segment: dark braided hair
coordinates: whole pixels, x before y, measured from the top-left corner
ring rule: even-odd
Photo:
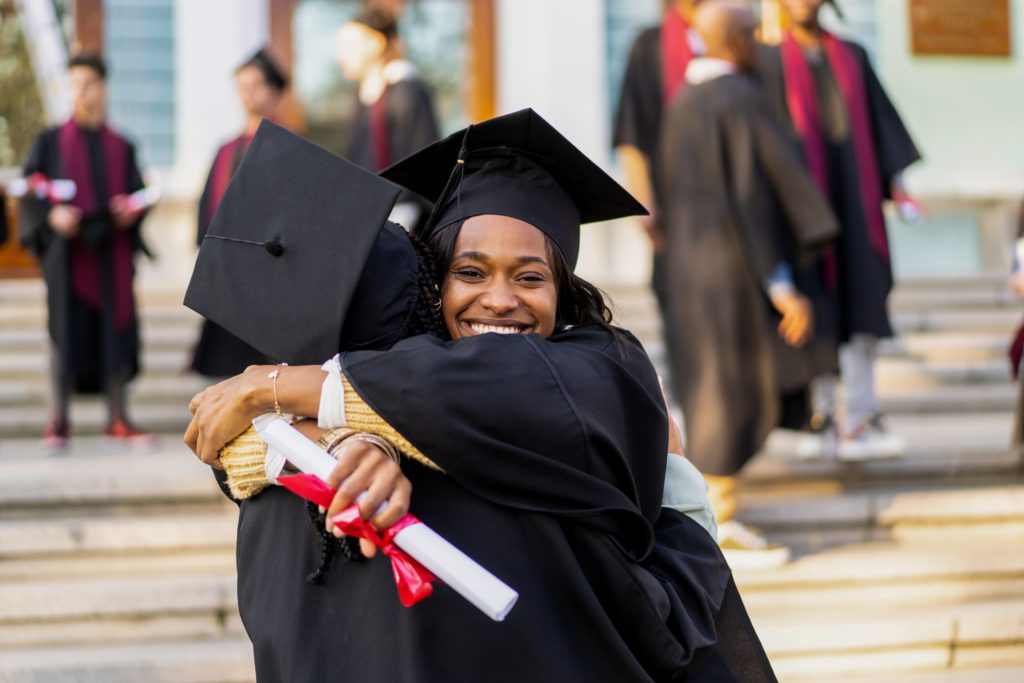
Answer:
[[[416,275],[417,281],[416,291],[410,298],[407,308],[407,316],[402,329],[402,337],[405,338],[421,334],[427,334],[442,338],[449,338],[440,311],[440,292],[439,285],[441,274],[438,270],[433,250],[415,234],[409,232],[408,236],[416,250],[418,266]]]
[[[313,584],[320,584],[330,567],[336,552],[339,548],[347,559],[353,561],[362,561],[366,559],[359,548],[358,539],[351,537],[337,538],[325,528],[326,514],[320,512],[316,504],[307,501],[306,506],[308,515],[314,530],[320,541],[320,556],[317,567],[314,571],[305,578],[307,582]]]
[[[417,258],[416,287],[407,302],[407,312],[401,331],[401,337],[406,338],[422,334],[427,334],[442,338],[448,338],[440,311],[440,291],[438,285],[438,275],[432,250],[414,234],[407,233],[416,251]],[[345,558],[354,561],[366,560],[359,547],[358,539],[350,537],[338,538],[325,529],[326,515],[319,512],[318,506],[307,502],[307,511],[314,529],[320,540],[320,557],[316,570],[307,576],[307,583],[320,584],[330,567],[336,552],[340,549]]]

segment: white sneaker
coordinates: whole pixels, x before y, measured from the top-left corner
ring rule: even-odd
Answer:
[[[801,437],[796,446],[796,454],[798,458],[806,460],[815,459],[836,459],[839,441],[838,428],[832,415],[816,414],[810,420],[810,432]]]
[[[885,429],[880,415],[875,414],[842,438],[838,447],[837,456],[840,461],[847,462],[860,462],[872,460],[903,457],[906,449],[906,441],[901,437],[888,433]]]
[[[718,543],[731,568],[743,570],[768,569],[783,566],[790,558],[790,548],[777,544],[770,543],[754,529],[736,520],[732,520],[718,525]]]

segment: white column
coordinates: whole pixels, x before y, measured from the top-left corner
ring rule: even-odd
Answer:
[[[557,128],[588,156],[607,170],[612,171],[611,128],[608,93],[605,2],[597,0],[497,0],[497,80],[499,113],[506,113],[527,107],[534,109]],[[645,240],[631,220],[586,227],[582,235],[580,263],[577,270],[583,277],[605,283],[612,281],[641,281],[647,277],[649,257]]]
[[[236,95],[233,74],[238,65],[267,41],[269,33],[267,3],[250,0],[175,0],[175,35],[176,163],[166,188],[172,195],[191,197],[199,193],[217,147],[240,130],[245,120]]]

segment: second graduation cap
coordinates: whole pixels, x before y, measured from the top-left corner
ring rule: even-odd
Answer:
[[[339,350],[343,325],[365,265],[400,191],[396,186],[265,120],[260,126],[221,201],[203,243],[183,303],[275,360],[306,364],[323,362]]]

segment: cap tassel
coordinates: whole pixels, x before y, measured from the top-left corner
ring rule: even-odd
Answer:
[[[424,226],[424,230],[436,227],[435,223],[451,197],[461,185],[465,172],[465,162],[468,151],[468,143],[469,133],[473,127],[471,123],[467,128],[463,137],[457,161],[450,174],[442,192],[435,203]]]
[[[280,241],[276,238],[261,242],[208,234],[203,239],[213,239],[257,246],[263,246],[266,251],[271,255],[275,257],[281,256],[285,251],[283,246]]]
[[[833,9],[835,13],[840,20],[845,21],[845,15],[838,3],[837,0],[827,0],[827,2]]]

